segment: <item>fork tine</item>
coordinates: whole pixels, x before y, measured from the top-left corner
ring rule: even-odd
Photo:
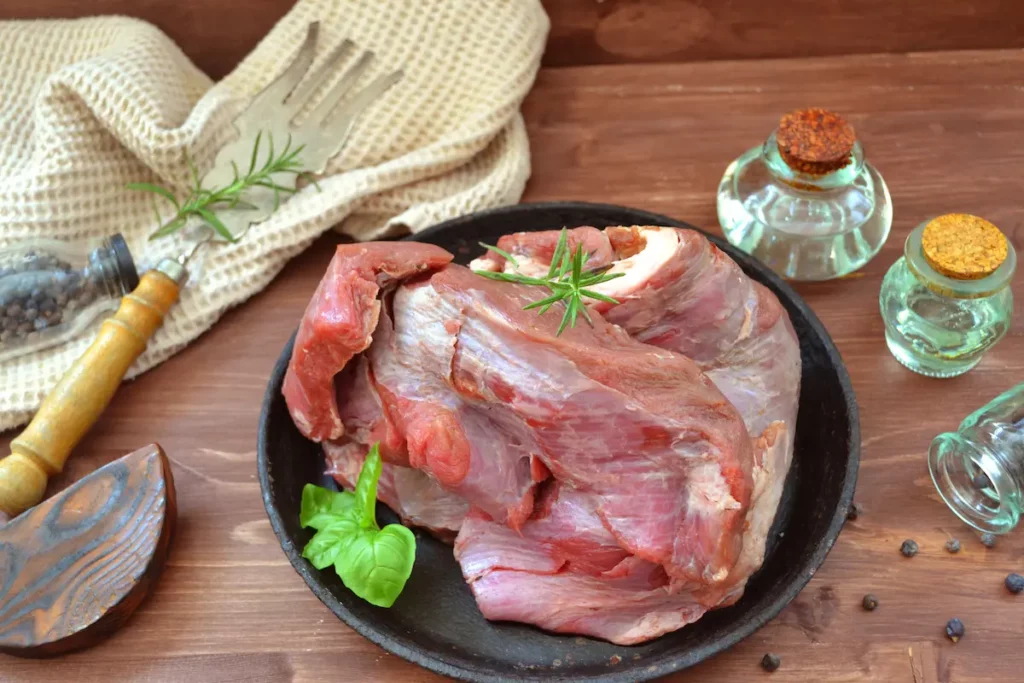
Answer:
[[[319,22],[311,22],[308,27],[304,41],[288,66],[282,74],[256,96],[243,115],[247,115],[253,112],[279,107],[302,79],[312,63],[319,32]]]
[[[314,74],[303,80],[302,84],[295,88],[287,98],[286,104],[293,117],[301,109],[330,77],[339,63],[354,47],[354,43],[350,40],[346,39],[336,46],[318,68]]]
[[[339,106],[334,107],[329,110],[323,120],[324,133],[326,137],[333,138],[337,140],[332,151],[332,156],[341,149],[353,127],[354,122],[364,110],[391,87],[404,77],[403,71],[399,70],[379,77],[353,96],[350,100]]]
[[[351,89],[371,65],[374,55],[371,51],[367,51],[362,53],[356,63],[342,76],[338,82],[327,91],[321,101],[310,113],[308,118],[310,122],[319,123],[328,116],[338,103]]]

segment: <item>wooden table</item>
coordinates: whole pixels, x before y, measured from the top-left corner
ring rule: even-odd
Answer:
[[[849,367],[861,408],[863,451],[857,498],[865,512],[846,527],[827,561],[798,599],[774,621],[733,650],[670,680],[739,682],[760,679],[759,659],[768,650],[782,655],[783,665],[770,681],[871,681],[881,683],[1013,682],[1024,678],[1024,597],[1012,597],[1001,584],[1008,571],[1024,571],[1024,530],[987,549],[942,505],[928,477],[924,454],[931,439],[999,392],[1024,379],[1024,314],[979,367],[961,378],[941,381],[917,376],[899,366],[886,350],[876,297],[883,274],[900,253],[906,233],[925,217],[954,210],[976,213],[993,220],[1024,249],[1024,53],[1015,49],[789,60],[548,67],[525,104],[535,169],[524,201],[571,199],[611,202],[653,210],[717,231],[715,191],[724,166],[745,149],[761,142],[782,112],[802,106],[826,106],[849,114],[873,162],[888,180],[895,207],[894,230],[883,252],[854,278],[797,287],[826,324]],[[356,681],[432,681],[441,679],[382,651],[344,626],[315,599],[285,559],[265,517],[255,473],[255,432],[266,377],[330,258],[334,237],[326,237],[293,262],[267,290],[233,312],[191,347],[121,390],[107,414],[73,457],[65,483],[136,447],[157,439],[172,459],[179,492],[180,527],[165,576],[152,597],[121,633],[94,650],[43,663],[0,656],[0,682],[59,682]],[[955,646],[944,637],[943,625],[953,615],[965,621],[968,635]],[[898,550],[904,538],[917,539],[922,552],[911,560]],[[860,609],[861,597],[872,591],[882,603],[873,614]],[[948,537],[960,537],[964,549],[954,557],[942,549]],[[1014,291],[1024,296],[1021,276]]]

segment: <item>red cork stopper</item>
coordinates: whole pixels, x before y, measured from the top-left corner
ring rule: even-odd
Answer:
[[[809,175],[823,175],[841,168],[847,164],[856,140],[854,128],[839,114],[820,108],[810,108],[789,113],[781,118],[776,137],[779,151],[783,159],[790,168]]]

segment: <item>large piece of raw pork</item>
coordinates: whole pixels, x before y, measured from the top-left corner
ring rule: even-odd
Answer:
[[[543,289],[488,280],[450,262],[451,255],[435,247],[409,243],[342,245],[302,320],[283,392],[296,424],[310,438],[323,442],[333,475],[345,484],[353,483],[368,445],[379,441],[385,462],[378,495],[408,522],[455,541],[455,554],[485,617],[522,621],[555,631],[592,635],[623,644],[642,642],[697,620],[706,610],[737,600],[748,577],[759,567],[791,455],[800,369],[799,349],[787,316],[775,298],[696,232],[664,228],[578,228],[569,237],[591,254],[587,267],[609,266],[628,275],[600,286],[622,303],[592,307],[593,326],[581,324],[556,336],[560,312],[540,316],[522,307],[546,294]],[[525,233],[503,237],[498,246],[515,254],[522,272],[546,272],[558,233]],[[491,254],[473,265],[493,271],[511,267]]]

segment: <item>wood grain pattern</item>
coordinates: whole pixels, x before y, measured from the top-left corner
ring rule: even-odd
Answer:
[[[0,511],[12,518],[42,500],[49,477],[60,472],[72,450],[104,411],[116,392],[129,368],[143,352],[154,332],[160,327],[167,312],[178,299],[180,284],[163,272],[152,270],[144,274],[135,290],[123,298],[114,316],[104,321],[96,338],[83,354],[68,370],[45,400],[25,430],[10,443],[11,454],[0,461]]]
[[[1024,314],[1019,313],[1009,335],[973,370],[960,378],[936,381],[907,372],[886,352],[877,299],[883,273],[898,256],[908,231],[926,217],[949,211],[969,211],[991,219],[1024,249],[1024,205],[1020,200],[1020,172],[1024,165],[1023,88],[1024,52],[990,51],[755,62],[600,66],[544,70],[525,107],[535,169],[525,200],[577,199],[625,204],[664,213],[716,231],[715,190],[725,166],[745,149],[761,142],[783,111],[810,105],[831,107],[849,115],[893,195],[896,222],[885,250],[861,272],[846,280],[798,286],[840,346],[862,408],[863,456],[857,497],[865,513],[847,526],[825,564],[799,598],[777,619],[732,650],[671,681],[767,682],[757,663],[767,650],[782,655],[782,668],[770,676],[771,683],[1018,683],[1023,669],[1024,596],[1010,596],[1001,585],[1007,571],[1024,571],[1024,531],[1019,530],[987,550],[944,508],[929,480],[924,457],[930,439],[1024,376]],[[167,363],[125,386],[54,486],[59,487],[140,443],[159,439],[171,455],[179,486],[180,532],[160,588],[124,631],[86,653],[44,663],[0,659],[0,677],[5,683],[250,681],[316,683],[336,679],[406,683],[442,680],[373,646],[337,621],[311,594],[280,551],[263,511],[255,471],[255,430],[266,378],[330,258],[335,238],[326,236],[288,266],[276,281]],[[963,618],[968,634],[956,646],[944,638],[942,627],[951,616]],[[915,538],[922,548],[917,558],[904,559],[897,549],[904,538]],[[861,610],[861,597],[871,591],[882,601],[875,613]],[[953,557],[941,548],[950,534],[961,539],[964,549]],[[1020,275],[1013,290],[1024,298]]]
[[[543,63],[549,66],[573,66],[597,64],[748,59],[964,49],[1024,48],[1024,4],[1016,0],[859,0],[853,3],[792,0],[783,3],[751,0],[542,0],[553,25]],[[227,74],[292,6],[295,0],[249,0],[241,10],[236,3],[201,0],[5,0],[0,5],[0,19],[69,18],[106,14],[124,14],[150,21],[170,36],[201,69],[217,80]]]
[[[87,647],[109,636],[123,624],[148,594],[165,563],[176,516],[175,491],[169,464],[160,447],[154,444],[128,455],[104,467],[0,528],[0,652],[26,657],[51,656]]]
[[[664,62],[798,57],[1024,46],[1024,5],[1014,0],[988,0],[984,1],[944,0],[920,1],[862,0],[854,3],[789,0],[783,3],[758,0],[545,0],[545,6],[554,25],[544,63],[552,67],[615,63]]]

